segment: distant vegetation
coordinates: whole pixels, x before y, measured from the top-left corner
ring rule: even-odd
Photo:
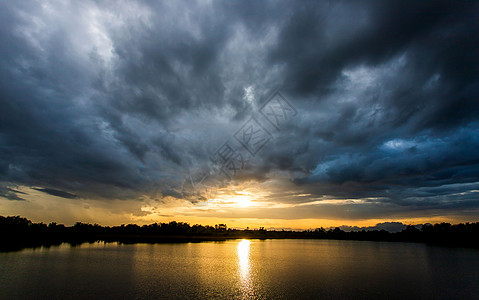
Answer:
[[[412,242],[420,242],[440,245],[479,248],[479,222],[453,225],[446,223],[422,225],[420,229],[410,225],[400,232],[392,233],[384,230],[360,231],[345,232],[339,228],[326,230],[322,228],[300,231],[281,231],[260,229],[256,230],[247,230],[230,229],[224,224],[218,224],[214,226],[192,225],[183,222],[157,223],[140,226],[133,224],[109,227],[78,222],[72,226],[67,226],[55,223],[46,224],[42,223],[35,223],[19,216],[0,217],[0,230],[1,238],[0,251],[8,251],[31,247],[58,245],[64,242],[75,244],[98,241],[128,243],[192,242],[197,241],[217,241],[240,238],[263,239],[327,239],[381,241]]]

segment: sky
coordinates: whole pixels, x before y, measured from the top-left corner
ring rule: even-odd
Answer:
[[[479,221],[479,3],[475,1],[85,1],[0,1],[0,215],[21,215],[37,222],[73,224],[78,221],[110,225],[177,221],[212,225],[225,222],[229,227],[308,228],[335,226],[371,226],[383,222],[422,223]]]

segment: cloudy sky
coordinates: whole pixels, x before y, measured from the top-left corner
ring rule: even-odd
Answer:
[[[225,223],[232,227],[310,228],[335,225],[370,226],[380,222],[398,221],[407,223],[479,221],[479,3],[473,1],[197,1],[17,1],[0,0],[0,215],[22,215],[35,221],[71,223],[76,221],[93,222],[105,225],[178,221],[206,224]]]

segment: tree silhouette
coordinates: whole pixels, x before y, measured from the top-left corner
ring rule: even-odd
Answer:
[[[26,247],[48,246],[65,242],[73,244],[98,241],[131,243],[140,242],[153,242],[220,240],[239,238],[257,238],[261,239],[288,238],[328,239],[355,240],[384,241],[421,242],[450,246],[473,247],[479,248],[479,222],[473,223],[464,223],[453,225],[448,223],[430,224],[424,224],[419,230],[416,226],[408,225],[402,232],[392,233],[384,230],[358,231],[345,232],[338,227],[326,231],[323,227],[312,230],[297,231],[273,230],[267,230],[262,227],[257,230],[246,229],[242,230],[228,228],[226,224],[218,224],[214,226],[193,225],[183,222],[155,223],[141,226],[132,224],[109,227],[96,224],[77,222],[72,226],[67,226],[53,222],[47,225],[43,223],[35,223],[25,218],[18,216],[10,216],[6,217],[0,216],[0,232],[2,239],[0,250],[4,251],[20,249]]]

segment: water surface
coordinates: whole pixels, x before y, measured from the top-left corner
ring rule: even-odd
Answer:
[[[309,299],[318,298],[331,299],[344,298],[367,299],[376,298],[407,299],[479,299],[479,250],[469,249],[435,247],[422,244],[323,240],[232,240],[223,242],[184,243],[172,244],[135,244],[131,245],[96,243],[72,247],[66,244],[56,247],[23,250],[19,252],[0,253],[0,299],[41,298],[117,298],[204,299],[216,298],[241,299]]]

